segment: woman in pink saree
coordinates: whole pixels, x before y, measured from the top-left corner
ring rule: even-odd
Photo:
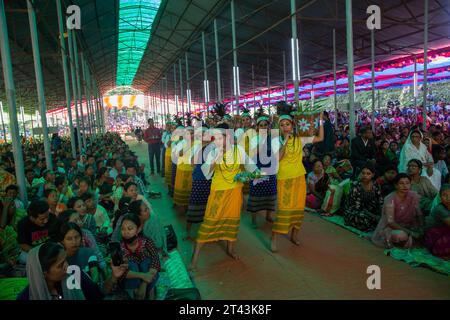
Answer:
[[[419,205],[420,196],[411,189],[411,181],[408,175],[401,173],[395,178],[394,183],[396,190],[390,194],[384,199],[384,203],[382,211],[382,216],[375,231],[372,236],[372,242],[379,247],[390,248],[396,247],[403,248],[410,248],[423,238],[423,217]]]

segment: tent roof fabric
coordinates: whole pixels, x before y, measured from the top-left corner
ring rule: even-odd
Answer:
[[[183,81],[183,90],[186,90],[185,51],[188,55],[190,82],[193,102],[203,103],[203,65],[201,31],[206,32],[206,55],[211,102],[217,99],[213,21],[217,18],[223,97],[229,99],[232,95],[232,53],[230,1],[224,0],[61,0],[63,11],[70,5],[78,5],[81,10],[81,30],[75,30],[79,49],[87,59],[89,67],[103,94],[119,85],[128,85],[147,94],[160,88],[160,78],[166,77],[169,98],[175,95],[173,67],[176,63],[177,95],[180,91],[178,61],[182,59]],[[282,0],[235,0],[238,63],[240,70],[240,91],[243,95],[252,92],[253,82],[256,91],[267,89],[266,68],[269,58],[271,87],[283,85],[283,54],[285,55],[288,85],[291,79],[290,44],[291,40],[290,1]],[[306,0],[297,2],[297,22],[299,35],[301,80],[317,79],[321,75],[329,76],[332,69],[332,31],[336,29],[337,55],[337,69],[346,72],[345,0]],[[409,56],[423,51],[423,33],[424,5],[422,0],[374,0],[369,4],[381,6],[381,30],[375,32],[376,45],[375,50],[377,63],[399,57]],[[6,12],[18,104],[25,106],[25,113],[37,109],[37,96],[26,1],[4,0]],[[65,96],[55,1],[35,0],[36,12],[47,107],[51,109],[65,104]],[[449,46],[450,1],[429,0],[429,49],[434,50]],[[366,25],[368,1],[353,1],[354,60],[356,65],[367,65],[370,61],[370,32]],[[0,98],[6,106],[3,77],[0,77]],[[252,80],[252,65],[256,75]]]

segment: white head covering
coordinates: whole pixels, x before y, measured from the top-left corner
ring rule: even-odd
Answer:
[[[29,281],[29,300],[52,300],[52,297],[49,291],[39,259],[39,251],[42,245],[36,247],[29,251],[27,258],[27,262],[26,267],[27,277]],[[61,283],[63,294],[63,300],[84,300],[85,298],[81,289],[68,289],[67,284],[64,279]]]
[[[407,173],[407,165],[410,160],[415,159],[420,160],[424,164],[429,162],[433,162],[433,159],[431,155],[428,151],[426,146],[421,141],[418,149],[412,142],[411,139],[411,134],[419,130],[413,130],[409,135],[406,141],[401,150],[400,155],[400,160],[398,168],[399,173]],[[423,139],[423,134],[419,131],[419,132]]]

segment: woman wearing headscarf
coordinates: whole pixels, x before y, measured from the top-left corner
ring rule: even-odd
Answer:
[[[408,162],[412,159],[418,159],[427,167],[433,166],[433,159],[427,148],[424,143],[422,143],[423,138],[423,134],[418,130],[413,130],[409,135],[406,141],[401,150],[400,155],[400,160],[398,169],[400,173],[407,173],[407,168]]]
[[[18,300],[100,300],[104,298],[104,294],[112,291],[114,285],[116,285],[127,269],[128,265],[115,266],[111,265],[112,269],[112,276],[106,281],[102,290],[94,283],[90,279],[83,271],[79,271],[80,279],[70,278],[77,274],[70,275],[67,273],[68,269],[67,255],[62,245],[52,242],[48,242],[29,251],[26,268],[29,284],[17,297]],[[76,280],[79,280],[79,287],[76,286]]]
[[[294,244],[299,245],[298,232],[303,221],[307,190],[305,176],[306,172],[302,162],[303,152],[303,148],[304,144],[321,142],[324,136],[323,119],[323,114],[320,115],[320,123],[319,136],[301,137],[294,131],[295,122],[291,115],[292,107],[284,103],[278,106],[280,134],[278,138],[278,147],[274,150],[279,153],[279,166],[277,176],[277,206],[276,217],[272,229],[271,252],[277,252],[277,239],[279,234],[289,234],[291,231],[291,240]]]

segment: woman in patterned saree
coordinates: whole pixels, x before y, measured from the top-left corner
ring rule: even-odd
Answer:
[[[354,182],[344,208],[344,221],[346,225],[353,227],[364,232],[373,231],[376,227],[381,216],[381,211],[383,204],[383,199],[379,185],[374,182],[375,170],[371,165],[366,164],[362,168],[359,180]]]

